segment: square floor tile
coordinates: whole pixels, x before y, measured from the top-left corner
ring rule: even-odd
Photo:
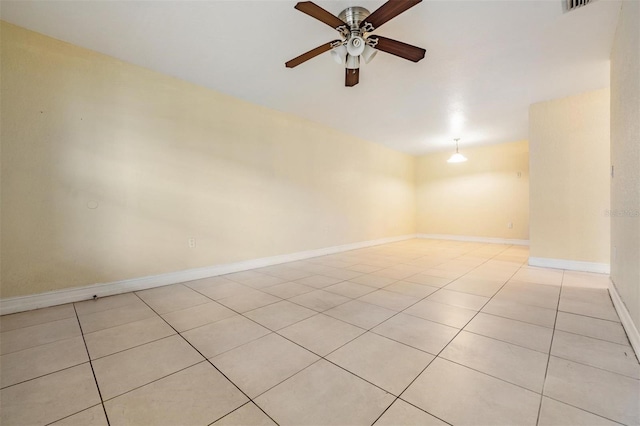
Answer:
[[[324,312],[325,314],[365,329],[369,329],[379,324],[385,320],[396,314],[396,311],[356,300],[338,306]]]
[[[52,423],[52,425],[59,426],[108,426],[108,424],[102,403],[67,417],[59,421]]]
[[[404,313],[419,317],[428,320],[457,328],[462,328],[478,313],[475,311],[430,301],[428,300],[423,300],[408,308]]]
[[[529,323],[546,327],[554,328],[555,320],[557,311],[540,307],[525,305],[507,300],[493,298],[482,310],[482,312]]]
[[[214,301],[177,311],[175,311],[162,315],[167,322],[179,332],[185,331],[218,321],[227,318],[238,315],[237,313],[226,307]]]
[[[363,302],[379,306],[395,311],[401,311],[421,300],[419,298],[381,289],[368,294],[358,299]]]
[[[80,336],[81,332],[77,319],[73,318],[64,319],[11,330],[0,333],[0,354],[5,354],[19,351],[41,345]]]
[[[335,284],[343,281],[338,278],[329,277],[321,275],[311,275],[304,278],[298,279],[294,281],[307,286],[310,286],[318,289],[327,287],[327,286]]]
[[[440,357],[465,366],[503,380],[523,387],[538,393],[542,392],[548,358],[547,354],[532,350],[468,332],[463,331],[441,352]]]
[[[530,267],[522,267],[513,277],[513,279],[520,281],[560,286],[562,282],[563,274],[563,270],[553,270],[544,268]]]
[[[411,282],[423,285],[440,288],[444,286],[453,280],[452,278],[439,277],[430,275],[422,274],[415,274],[417,275],[410,276],[403,279],[403,281]]]
[[[311,292],[316,289],[313,287],[294,282],[287,282],[284,283],[265,288],[262,290],[265,292],[276,296],[284,299],[288,299],[292,297]]]
[[[83,333],[86,334],[97,331],[157,316],[158,315],[143,302],[140,299],[138,302],[115,308],[94,313],[79,315],[79,318]]]
[[[214,300],[217,300],[229,297],[238,296],[242,294],[250,293],[254,291],[252,288],[228,279],[221,277],[214,277],[185,283],[184,285]]]
[[[1,370],[0,379],[0,384],[2,388],[51,373],[89,361],[83,338],[79,336],[72,338],[58,341],[7,354],[0,356],[0,366]]]
[[[96,359],[108,355],[175,334],[175,331],[158,316],[151,318],[122,325],[91,333],[85,335],[85,340],[91,359]]]
[[[350,266],[346,269],[352,270],[354,271],[368,274],[378,270],[383,269],[382,267],[361,263],[363,264],[358,264]]]
[[[347,297],[352,298],[357,298],[372,292],[377,289],[374,287],[368,286],[347,281],[326,287],[324,290],[333,293]]]
[[[356,283],[373,287],[380,288],[390,284],[398,280],[397,279],[381,276],[370,274],[362,275],[358,277],[351,279],[350,282]]]
[[[623,424],[631,425],[640,424],[640,388],[639,381],[625,376],[551,356],[544,389],[544,394],[554,399]]]
[[[553,333],[553,329],[510,319],[484,313],[480,312],[465,328],[465,330],[471,332],[535,350],[541,352],[548,353],[551,347],[551,341]]]
[[[310,273],[283,265],[275,265],[270,267],[264,268],[260,271],[269,275],[284,279],[287,281],[293,281],[306,278],[311,275]]]
[[[29,311],[0,316],[0,332],[3,332],[45,323],[68,318],[75,318],[76,314],[72,304],[66,304],[52,307],[33,310]]]
[[[437,357],[405,392],[401,398],[423,409],[433,415],[451,424],[510,425],[536,425],[540,398],[538,394],[443,359]]]
[[[616,343],[626,345],[630,345],[627,336],[621,324],[616,321],[603,320],[590,317],[562,312],[558,312],[556,325],[556,329]]]
[[[171,375],[106,402],[105,406],[111,426],[126,424],[145,425],[157,424],[172,425],[184,424],[193,425],[197,424],[206,425],[211,423],[247,402],[247,398],[230,382],[212,366],[206,361]]]
[[[175,335],[143,345],[93,361],[94,372],[99,385],[103,400],[107,400],[166,376],[180,370],[203,361],[203,357],[195,350],[181,336]]]
[[[261,410],[252,402],[249,402],[221,419],[212,424],[215,426],[275,426],[276,424]]]
[[[244,283],[250,280],[263,277],[265,274],[250,270],[228,274],[221,277],[240,283]]]
[[[175,311],[210,302],[210,299],[195,291],[181,284],[176,284],[147,290],[140,291],[136,293],[146,303],[159,314],[164,314],[170,312]]]
[[[261,276],[256,277],[242,281],[244,285],[251,287],[255,289],[262,289],[284,283],[288,281],[288,280],[271,275],[261,274]]]
[[[285,328],[279,331],[278,333],[319,355],[324,356],[358,336],[366,331],[342,321],[320,314],[317,315]]]
[[[287,301],[283,301],[275,303],[244,313],[245,316],[266,327],[272,330],[278,330],[285,327],[317,314],[317,312],[312,310]]]
[[[399,264],[383,269],[373,272],[372,275],[377,275],[377,276],[390,278],[396,280],[401,280],[405,278],[422,272],[425,268],[412,265],[407,265]]]
[[[436,355],[450,342],[459,331],[458,329],[450,327],[406,314],[401,313],[386,321],[372,330],[375,333],[424,351]]]
[[[323,424],[330,425],[343,425],[372,424],[377,418],[393,401],[393,396],[328,362],[321,360],[257,398],[255,402],[267,412],[278,424],[313,425]]]
[[[485,297],[492,297],[505,284],[505,280],[486,279],[462,277],[446,285],[446,289]]]
[[[383,288],[385,290],[390,291],[409,296],[415,297],[420,299],[425,297],[429,295],[438,290],[438,288],[419,284],[406,281],[397,281]]]
[[[489,301],[488,297],[479,296],[445,289],[441,289],[429,296],[426,300],[441,303],[466,309],[478,311]]]
[[[558,309],[561,311],[576,314],[614,321],[619,321],[618,315],[614,308],[608,293],[607,289],[594,289],[570,288],[563,288]]]
[[[317,290],[312,292],[291,298],[290,301],[314,310],[320,312],[325,311],[339,305],[347,302],[351,300],[350,298],[322,290]]]
[[[610,279],[608,274],[604,274],[572,271],[565,271],[562,283],[563,287],[599,288],[607,289],[609,286]]]
[[[397,399],[389,408],[375,423],[376,426],[446,426],[446,423],[427,413],[400,399]]]
[[[365,333],[329,355],[327,359],[335,363],[362,378],[396,395],[400,394],[420,373],[435,357],[431,355],[400,343],[372,333]]]
[[[619,424],[596,415],[549,398],[543,396],[538,425],[541,426],[582,426],[586,425],[593,426],[614,426]]]
[[[254,398],[320,359],[319,357],[294,343],[276,334],[270,334],[220,355],[212,359],[212,363],[228,378],[247,394],[250,398]]]
[[[4,425],[24,425],[47,424],[58,420],[100,403],[100,399],[90,365],[86,363],[0,390],[0,401],[2,409],[0,413],[0,423]]]
[[[558,306],[560,291],[560,287],[556,286],[522,282],[511,280],[507,284],[503,289],[496,294],[495,298],[509,300],[517,303],[556,310]]]
[[[363,274],[362,273],[346,269],[330,267],[322,267],[317,269],[318,274],[340,279],[343,280],[349,280],[357,277]]]
[[[241,316],[236,316],[225,319],[181,333],[194,347],[208,358],[210,358],[237,347],[270,333],[268,329],[248,319]]]
[[[94,313],[119,307],[134,303],[140,302],[140,298],[133,293],[125,293],[122,294],[98,298],[74,303],[78,315],[82,315]]]
[[[437,268],[431,268],[421,272],[421,274],[438,277],[443,278],[447,278],[450,282],[458,278],[464,274],[464,271],[446,270],[441,269]]]
[[[634,351],[630,346],[622,345],[558,330],[556,330],[554,334],[551,354],[555,356],[610,371],[637,379],[640,379],[640,365],[637,360]]]
[[[264,306],[280,301],[281,298],[268,294],[258,290],[253,290],[253,291],[230,297],[217,300],[218,302],[237,312],[243,313]]]

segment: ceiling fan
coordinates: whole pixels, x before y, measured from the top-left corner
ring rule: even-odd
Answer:
[[[341,38],[322,45],[303,54],[285,63],[287,68],[293,68],[325,52],[330,51],[338,63],[344,64],[346,69],[345,86],[352,87],[359,83],[359,70],[361,57],[367,63],[374,57],[378,50],[415,62],[419,61],[425,57],[425,49],[377,35],[369,34],[382,25],[423,0],[389,0],[372,13],[362,7],[350,7],[341,12],[337,17],[321,7],[310,1],[298,2],[294,8],[332,27],[341,34]]]

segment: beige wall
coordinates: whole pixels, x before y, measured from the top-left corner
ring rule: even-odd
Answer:
[[[418,213],[417,224],[418,232],[424,234],[439,234],[516,239],[528,239],[529,234],[528,203],[529,190],[528,157],[528,141],[516,142],[469,149],[462,147],[461,152],[468,158],[468,162],[452,164],[446,162],[454,150],[420,156],[416,165],[416,200]],[[513,228],[508,228],[508,222],[513,223]]]
[[[613,213],[611,219],[611,277],[635,324],[640,330],[640,164],[640,1],[625,1],[623,4],[611,54],[611,162],[614,166],[614,177],[611,181],[611,209]]]
[[[286,114],[263,108],[4,23],[2,23],[2,117],[1,121],[2,165],[2,298],[101,282],[106,282],[399,235],[415,233],[414,158]],[[196,249],[188,248],[187,239],[196,238]]]
[[[530,156],[530,257],[546,258],[609,264],[610,225],[606,212],[609,208],[610,195],[609,180],[609,89],[603,89],[565,98],[535,104],[530,107],[529,116]]]

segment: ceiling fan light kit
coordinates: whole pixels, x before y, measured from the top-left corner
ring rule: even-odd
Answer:
[[[336,62],[345,66],[345,86],[350,87],[355,86],[359,81],[360,58],[367,64],[373,59],[379,50],[415,62],[419,61],[425,57],[425,49],[380,36],[369,34],[383,24],[421,2],[423,0],[389,0],[372,13],[362,7],[357,6],[345,8],[337,17],[314,3],[310,1],[298,2],[294,8],[330,26],[340,33],[341,39],[327,43],[309,51],[285,63],[286,67],[293,68],[327,51],[331,51],[332,56]]]

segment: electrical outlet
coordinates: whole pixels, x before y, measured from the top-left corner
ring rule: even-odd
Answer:
[[[189,238],[188,241],[188,247],[191,248],[196,248],[196,239],[194,238]]]
[[[513,229],[513,223],[511,222],[509,222],[507,226],[509,229]]]
[[[517,172],[517,177],[520,178],[522,177],[522,172]]]

